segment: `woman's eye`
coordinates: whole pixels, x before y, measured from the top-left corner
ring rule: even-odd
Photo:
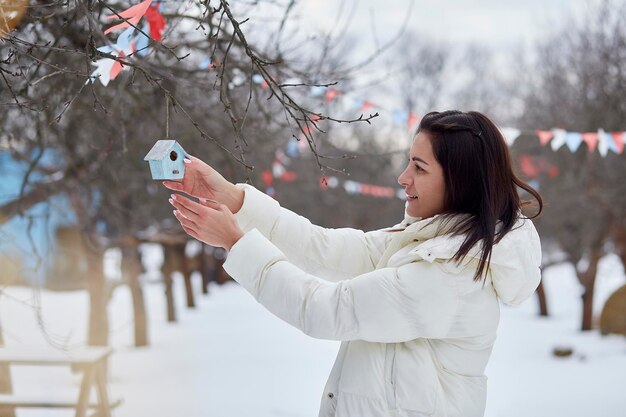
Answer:
[[[416,164],[415,166],[418,171],[423,171],[423,170],[420,166]]]

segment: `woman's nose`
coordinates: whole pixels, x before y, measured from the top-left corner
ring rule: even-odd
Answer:
[[[408,184],[408,179],[406,175],[406,170],[407,172],[406,168],[399,176],[397,180],[400,185],[406,187]]]

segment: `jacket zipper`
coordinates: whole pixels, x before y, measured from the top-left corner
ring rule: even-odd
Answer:
[[[386,358],[385,362],[387,365],[385,380],[385,388],[387,400],[388,408],[390,410],[395,410],[396,408],[395,371],[396,344],[391,343],[386,345]]]

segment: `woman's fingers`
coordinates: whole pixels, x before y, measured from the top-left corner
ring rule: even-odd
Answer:
[[[199,235],[192,229],[182,224],[181,225],[183,229],[187,234],[200,241],[201,241],[201,239]]]
[[[178,191],[183,191],[183,187],[182,183],[178,182],[170,181],[163,181],[162,184],[167,188],[171,190]]]
[[[200,199],[202,205],[220,211],[223,205],[223,204],[220,203],[214,200],[208,199]]]
[[[184,214],[189,217],[192,216],[198,216],[202,213],[203,209],[202,205],[188,198],[178,194],[172,194],[170,199],[172,204]]]
[[[198,224],[192,219],[186,216],[178,210],[174,210],[173,212],[175,216],[180,223],[184,227],[190,228],[194,230],[198,229]]]

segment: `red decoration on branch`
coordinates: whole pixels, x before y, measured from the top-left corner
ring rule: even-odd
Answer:
[[[330,103],[334,101],[341,93],[340,91],[332,88],[329,88],[326,93],[325,98],[325,103],[329,104]]]
[[[125,55],[123,51],[120,51],[118,55],[119,62],[118,60],[114,61],[110,71],[110,79],[115,79],[117,76],[122,70],[124,66],[123,65],[120,61],[125,61]]]
[[[115,30],[122,29],[131,26],[131,25],[136,26],[139,21],[145,14],[152,1],[153,0],[146,0],[119,13],[113,15],[107,16],[107,19],[115,19],[122,18],[127,19],[120,24],[115,25],[104,31],[105,35]]]
[[[159,5],[150,5],[145,14],[149,27],[149,34],[151,38],[157,41],[163,40],[162,39],[163,32],[166,26],[166,22],[165,19],[159,10]]]

